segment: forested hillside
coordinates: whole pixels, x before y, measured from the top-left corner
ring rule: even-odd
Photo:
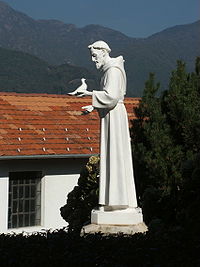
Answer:
[[[85,77],[90,88],[94,88],[96,86],[94,73],[93,74],[86,69],[82,67],[70,66],[69,64],[65,64],[58,66],[51,66],[46,62],[34,56],[21,52],[0,48],[0,91],[8,92],[10,91],[14,92],[35,93],[41,93],[64,94],[69,92],[75,88],[80,84],[80,78]]]
[[[194,62],[197,55],[199,57],[200,37],[200,21],[195,22],[190,24],[177,26],[170,28],[146,38],[137,38],[129,37],[120,32],[97,25],[89,25],[82,28],[78,28],[74,25],[55,20],[35,20],[20,12],[16,11],[6,4],[0,1],[0,46],[6,48],[22,51],[37,56],[52,65],[58,65],[66,63],[73,65],[80,66],[93,70],[94,66],[91,62],[87,46],[97,40],[101,39],[109,43],[112,49],[112,56],[123,55],[126,61],[125,65],[128,79],[128,96],[141,96],[145,80],[147,79],[149,72],[155,72],[161,84],[160,91],[167,88],[170,70],[176,66],[176,60],[184,60],[187,64],[188,71],[193,71]]]

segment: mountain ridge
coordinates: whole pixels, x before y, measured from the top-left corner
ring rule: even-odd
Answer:
[[[78,66],[86,68],[95,73],[93,62],[91,62],[89,52],[87,48],[89,44],[100,39],[108,42],[112,50],[111,56],[123,55],[126,62],[125,67],[126,67],[128,82],[128,91],[131,96],[140,96],[149,72],[155,72],[157,78],[161,83],[161,91],[167,86],[169,74],[176,65],[176,60],[180,59],[186,62],[189,71],[193,70],[194,63],[196,56],[199,56],[200,38],[200,21],[195,22],[188,24],[174,26],[154,34],[146,38],[138,38],[130,37],[118,31],[98,25],[92,24],[79,28],[72,24],[67,24],[58,20],[35,20],[23,13],[16,11],[0,0],[0,47],[25,52],[36,56],[47,62],[51,65],[58,65],[67,63],[74,66]]]
[[[39,93],[62,94],[66,94],[71,91],[72,91],[81,84],[80,78],[84,77],[87,79],[88,89],[94,88],[97,84],[95,75],[86,69],[81,67],[72,66],[65,64],[58,66],[51,66],[46,62],[40,59],[35,56],[19,51],[9,50],[11,49],[0,48],[0,91],[8,92],[31,93]]]

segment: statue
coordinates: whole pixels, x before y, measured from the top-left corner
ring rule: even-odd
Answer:
[[[100,174],[99,197],[99,202],[100,208],[92,212],[109,214],[109,212],[116,213],[114,212],[138,213],[137,203],[134,180],[131,147],[128,120],[126,109],[123,101],[126,93],[126,74],[124,68],[124,61],[122,56],[111,58],[109,54],[111,50],[107,43],[103,41],[98,41],[88,46],[91,53],[92,61],[96,64],[96,68],[102,72],[102,76],[99,91],[94,90],[91,92],[85,89],[79,92],[78,97],[87,96],[92,96],[92,106],[82,107],[90,112],[94,107],[98,111],[101,122],[100,153]],[[118,222],[112,220],[111,224],[118,224]],[[120,218],[119,224],[124,224]],[[137,223],[141,221],[141,215]],[[106,219],[104,223],[110,223]],[[130,221],[126,223],[130,225]]]

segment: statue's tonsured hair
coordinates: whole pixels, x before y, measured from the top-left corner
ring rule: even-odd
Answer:
[[[97,41],[87,47],[90,49],[93,49],[91,48],[95,49],[106,50],[109,54],[111,51],[111,50],[107,43],[103,41],[99,40],[101,41]]]

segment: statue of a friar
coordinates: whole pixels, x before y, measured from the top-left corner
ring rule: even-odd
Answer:
[[[137,208],[137,203],[133,171],[133,166],[131,148],[129,128],[127,113],[124,103],[124,97],[126,93],[126,74],[124,68],[124,60],[122,56],[111,58],[109,54],[111,50],[107,43],[103,41],[96,41],[96,42],[88,46],[91,53],[92,61],[96,63],[96,68],[102,72],[102,76],[100,84],[100,90],[93,90],[92,92],[85,90],[81,91],[81,96],[92,96],[92,106],[85,107],[89,112],[93,108],[97,109],[101,120],[100,160],[100,175],[99,198],[100,211],[106,213],[106,211],[114,211],[127,212]]]

